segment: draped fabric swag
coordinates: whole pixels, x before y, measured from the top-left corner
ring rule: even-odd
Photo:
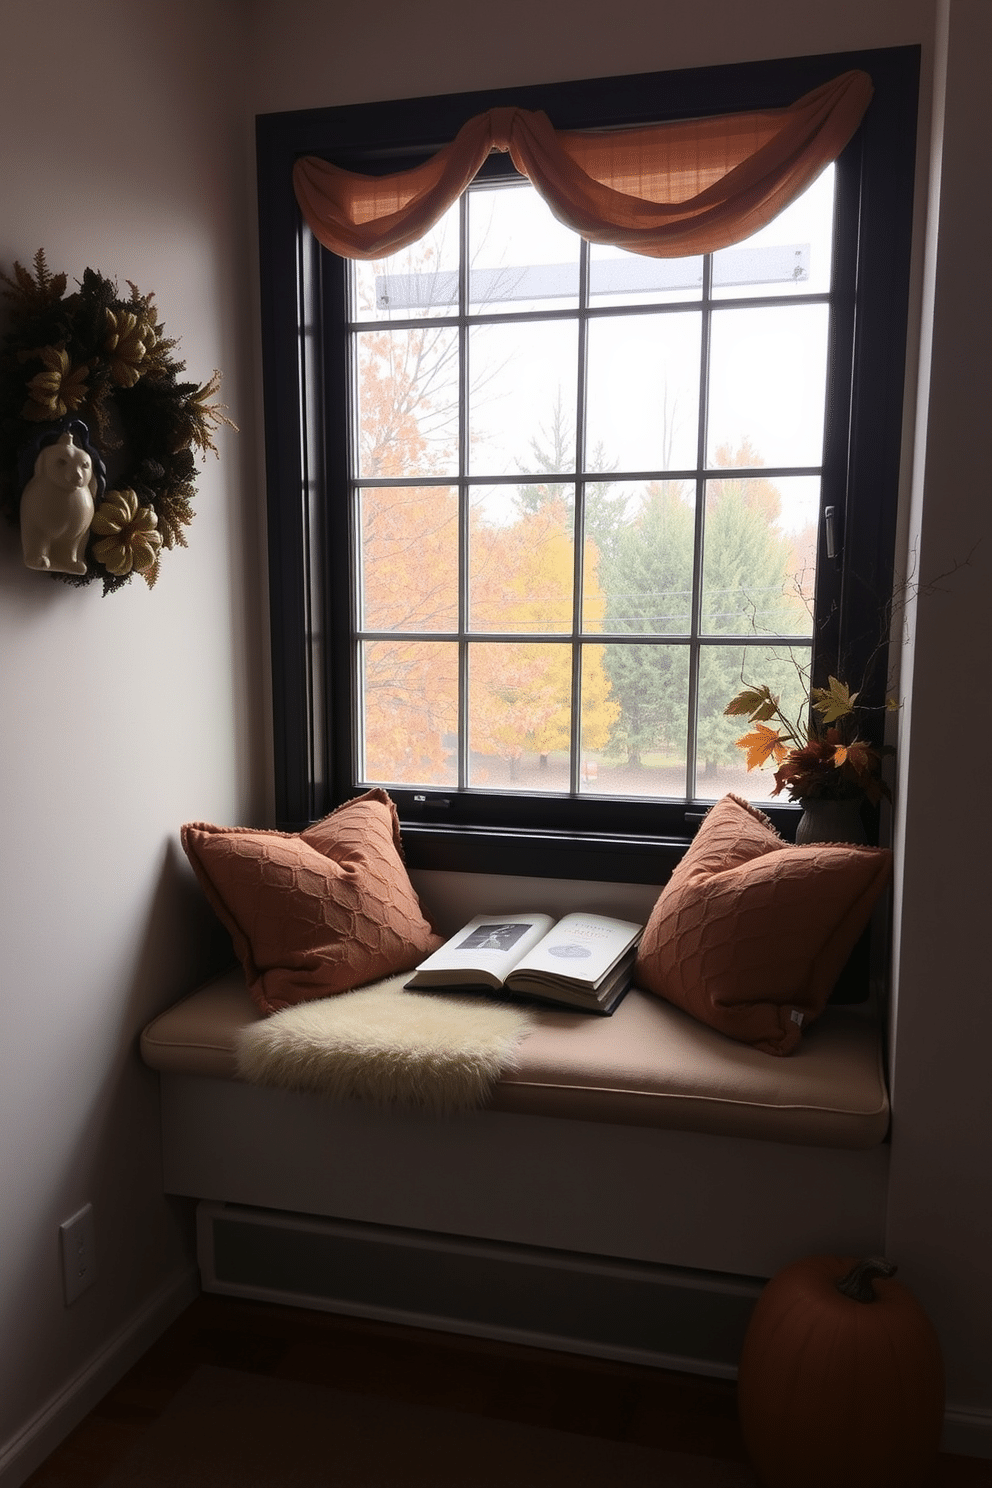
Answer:
[[[874,90],[866,72],[850,71],[804,96],[789,107],[622,129],[581,132],[556,131],[545,114],[511,107],[494,109],[470,119],[451,142],[419,167],[379,178],[348,172],[312,155],[300,158],[294,166],[294,188],[305,220],[322,245],[347,258],[377,260],[417,241],[467,188],[491,151],[509,152],[516,169],[529,178],[557,218],[586,239],[652,257],[676,257],[715,251],[751,236],[794,200],[848,144],[866,112]]]

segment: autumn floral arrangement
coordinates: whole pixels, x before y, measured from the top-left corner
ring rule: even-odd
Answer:
[[[725,708],[725,715],[746,718],[753,728],[735,742],[745,752],[748,770],[775,764],[773,797],[785,790],[791,800],[840,800],[865,798],[874,805],[891,794],[881,774],[883,755],[894,753],[890,745],[876,746],[861,736],[867,710],[858,704],[859,693],[832,675],[826,688],[813,688],[808,698],[811,721],[806,727],[784,715],[779,698],[766,686],[745,687]],[[897,706],[892,700],[884,706],[892,710]]]
[[[195,453],[217,452],[213,436],[221,423],[235,428],[215,399],[221,382],[217,371],[202,385],[180,379],[186,365],[175,358],[176,341],[166,336],[152,294],[143,295],[129,280],[130,297],[121,299],[115,284],[88,267],[74,292],[67,294],[67,275],[49,271],[43,250],[37,251],[31,271],[15,262],[13,276],[0,272],[8,307],[6,332],[0,345],[0,504],[13,522],[18,522],[21,495],[39,451],[69,429],[76,444],[82,439],[102,474],[87,542],[84,573],[60,572],[52,576],[78,586],[101,578],[104,594],[115,592],[138,573],[151,589],[158,576],[163,551],[187,546],[184,530],[192,521],[197,469]]]

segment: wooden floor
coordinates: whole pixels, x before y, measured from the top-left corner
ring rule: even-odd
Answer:
[[[208,1364],[509,1420],[527,1422],[594,1437],[746,1462],[736,1417],[735,1386],[728,1382],[303,1310],[201,1295],[27,1482],[26,1488],[96,1488],[156,1419],[199,1364]],[[992,1462],[944,1456],[940,1461],[933,1488],[992,1488]]]

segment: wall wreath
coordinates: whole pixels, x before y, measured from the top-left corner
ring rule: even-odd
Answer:
[[[7,330],[0,344],[0,504],[13,523],[20,522],[25,563],[70,584],[84,585],[101,578],[104,595],[118,590],[137,573],[153,588],[164,550],[187,546],[184,530],[193,518],[197,454],[217,453],[214,436],[221,423],[236,428],[216,399],[221,379],[217,371],[202,385],[180,380],[186,365],[175,357],[177,342],[166,335],[151,294],[143,295],[129,280],[130,298],[120,299],[116,284],[87,267],[76,291],[66,295],[67,275],[50,273],[43,250],[36,252],[31,272],[15,261],[13,276],[0,272],[9,309]]]

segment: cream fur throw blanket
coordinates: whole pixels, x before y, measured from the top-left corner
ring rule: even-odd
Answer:
[[[357,1098],[387,1104],[414,1106],[441,1115],[483,1105],[503,1070],[517,1067],[517,1045],[534,1025],[534,1017],[525,1010],[479,997],[436,996],[403,991],[407,973],[344,994],[287,1008],[241,1030],[236,1051],[239,1076],[249,1082],[317,1093],[337,1099]]]

